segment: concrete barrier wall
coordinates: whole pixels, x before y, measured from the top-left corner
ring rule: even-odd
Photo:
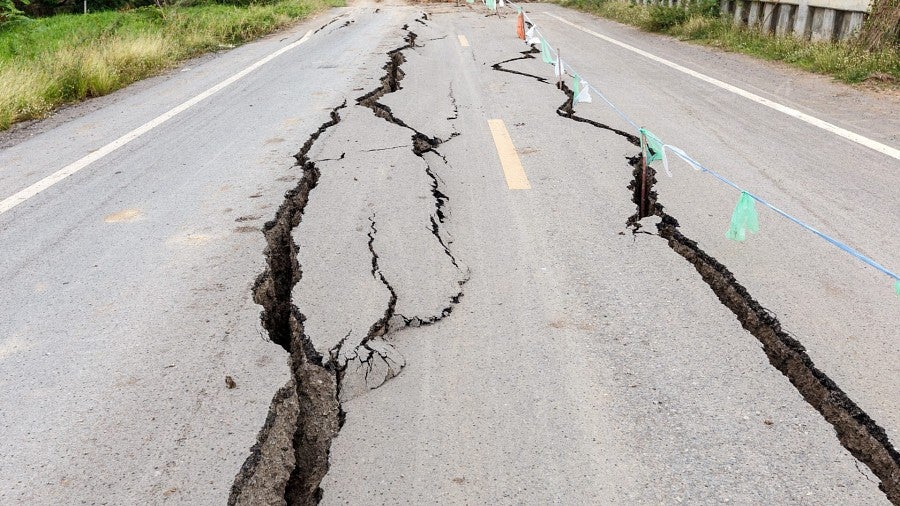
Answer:
[[[815,40],[843,40],[855,35],[861,28],[870,6],[870,0],[796,0],[774,1],[746,0],[721,0],[721,8],[723,16],[731,17],[737,24],[757,28],[765,33],[780,35],[793,35],[797,37]],[[659,4],[672,6],[679,5],[687,5],[691,0],[633,0],[645,5]]]

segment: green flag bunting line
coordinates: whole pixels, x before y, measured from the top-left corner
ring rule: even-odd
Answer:
[[[560,78],[563,72],[573,76],[573,103],[584,102],[591,102],[588,90],[592,91],[604,101],[607,105],[640,134],[642,142],[642,151],[648,163],[653,161],[662,160],[665,171],[671,178],[666,150],[677,156],[699,172],[711,175],[720,182],[740,192],[740,198],[734,210],[726,237],[736,241],[745,241],[747,232],[756,233],[759,229],[758,217],[754,203],[759,203],[784,218],[794,223],[894,280],[895,293],[900,299],[900,276],[864,254],[787,213],[698,162],[681,149],[665,143],[658,137],[645,128],[640,127],[610,100],[597,88],[583,80],[575,69],[558,58],[558,53],[553,48],[522,7],[508,0],[507,4],[523,13],[525,19],[530,25],[526,32],[526,44],[531,46],[540,45],[541,58],[544,63],[554,65],[554,74]],[[578,97],[586,94],[586,100],[578,100]]]
[[[741,242],[746,240],[747,232],[756,234],[759,230],[758,216],[755,207],[755,201],[746,191],[742,192],[739,200],[733,212],[729,228],[726,232],[725,237],[731,240]]]
[[[545,39],[541,35],[540,39],[541,49],[541,55],[543,63],[551,64],[555,64],[556,62],[552,54],[552,49]]]
[[[653,161],[662,160],[663,156],[663,145],[662,141],[648,130],[641,128],[639,131],[642,141],[642,148],[645,158],[648,163]]]

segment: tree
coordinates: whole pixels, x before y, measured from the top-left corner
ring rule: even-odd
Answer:
[[[23,16],[23,12],[18,9],[15,0],[0,0],[0,26],[12,20]],[[27,5],[29,0],[21,0],[21,4]]]
[[[867,19],[862,28],[859,38],[860,44],[865,48],[873,51],[892,48],[900,49],[900,0],[873,0],[872,7]]]

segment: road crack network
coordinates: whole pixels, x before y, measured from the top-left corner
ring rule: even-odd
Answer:
[[[433,324],[450,315],[454,306],[460,302],[468,275],[459,265],[440,228],[447,218],[449,197],[441,189],[441,181],[425,157],[425,153],[433,153],[449,167],[447,159],[436,150],[437,146],[459,135],[455,130],[447,140],[425,135],[395,116],[390,108],[377,102],[382,96],[399,90],[405,74],[401,67],[405,60],[403,51],[415,48],[417,35],[404,24],[405,44],[389,52],[380,86],[357,100],[357,105],[369,108],[377,116],[411,131],[411,144],[405,145],[422,160],[434,202],[434,210],[429,220],[430,231],[451,263],[460,271],[459,290],[437,315],[407,316],[395,314],[398,295],[382,271],[375,246],[378,230],[375,216],[371,215],[367,246],[372,257],[371,275],[380,281],[389,294],[384,313],[369,329],[362,341],[351,350],[345,350],[351,331],[322,357],[304,330],[305,317],[293,302],[293,291],[303,274],[293,233],[301,222],[312,192],[318,184],[321,173],[315,162],[309,159],[309,152],[321,135],[341,122],[340,110],[347,106],[346,101],[332,110],[329,119],[311,134],[295,157],[302,174],[296,186],[287,193],[273,220],[264,226],[266,267],[253,286],[254,301],[262,306],[261,321],[271,340],[288,351],[291,379],[273,397],[266,420],[250,453],[233,484],[228,504],[316,504],[322,497],[321,480],[328,471],[331,442],[343,424],[346,416],[342,407],[344,379],[351,364],[364,368],[364,383],[372,389],[399,373],[406,363],[384,340],[385,336],[402,328]],[[384,377],[369,378],[377,369]],[[319,30],[340,19],[336,17]]]
[[[889,440],[884,430],[864,411],[830,378],[816,367],[801,343],[782,329],[777,317],[757,302],[726,267],[701,249],[697,243],[681,234],[677,220],[665,212],[654,188],[656,172],[650,165],[644,166],[643,153],[626,158],[632,170],[632,179],[627,187],[638,210],[625,222],[635,234],[640,231],[642,219],[651,216],[660,218],[657,228],[659,237],[665,239],[671,249],[693,265],[703,280],[713,291],[724,306],[731,310],[743,327],[761,343],[770,363],[790,381],[802,396],[834,429],[841,444],[860,462],[866,465],[880,480],[879,487],[893,504],[900,504],[900,456]],[[494,70],[531,78],[558,88],[566,95],[566,100],[556,111],[561,117],[588,124],[619,136],[640,148],[640,137],[586,118],[575,116],[573,92],[563,83],[551,83],[539,76],[505,68],[502,64],[534,58],[540,51],[533,46],[530,50],[522,52],[523,56],[502,61],[491,66]]]

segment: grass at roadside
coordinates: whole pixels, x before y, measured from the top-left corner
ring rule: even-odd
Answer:
[[[0,26],[0,130],[6,129],[15,122],[43,117],[62,104],[109,93],[140,79],[156,74],[182,60],[215,49],[252,40],[297,21],[330,6],[343,5],[343,0],[276,0],[269,3],[238,5],[212,4],[165,8],[147,7],[125,11],[111,11],[80,15],[61,15],[33,20],[23,19]]]
[[[808,71],[829,75],[848,83],[857,83],[868,80],[878,81],[894,87],[900,87],[900,50],[894,48],[877,51],[867,51],[850,42],[816,42],[804,41],[790,37],[779,37],[763,34],[755,30],[738,27],[728,20],[709,13],[687,12],[682,9],[645,7],[615,0],[556,0],[560,5],[592,13],[646,30],[668,34],[683,40],[693,41],[768,60],[781,61]]]

